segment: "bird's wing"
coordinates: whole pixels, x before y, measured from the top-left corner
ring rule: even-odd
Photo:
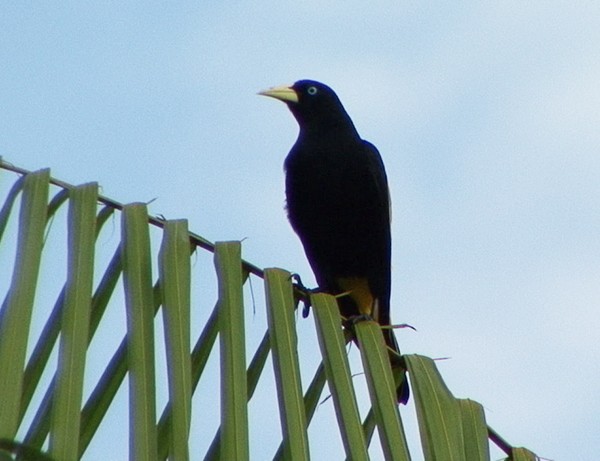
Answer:
[[[382,203],[385,202],[387,205],[386,211],[387,217],[387,222],[391,221],[391,203],[387,177],[384,164],[380,154],[376,147],[369,142],[363,140],[363,144],[367,153],[368,167],[375,184]]]
[[[379,205],[377,220],[373,224],[375,232],[373,236],[376,260],[374,260],[368,277],[371,288],[378,301],[377,321],[381,324],[385,325],[390,323],[389,305],[390,301],[391,281],[391,245],[390,222],[390,197],[386,173],[383,161],[376,147],[367,141],[363,141],[367,160],[366,164],[375,190],[376,200]]]

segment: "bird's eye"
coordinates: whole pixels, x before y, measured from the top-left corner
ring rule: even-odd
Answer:
[[[307,93],[310,95],[315,95],[318,91],[316,87],[315,86],[311,86],[307,89]]]

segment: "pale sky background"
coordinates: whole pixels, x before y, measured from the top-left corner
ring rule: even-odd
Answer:
[[[282,103],[255,95],[260,89],[305,78],[320,80],[336,90],[362,136],[377,145],[386,164],[393,200],[393,320],[413,324],[419,332],[399,331],[402,352],[449,358],[438,365],[453,394],[479,401],[486,408],[488,423],[514,445],[523,445],[551,460],[595,460],[600,452],[600,236],[600,3],[591,1],[469,2],[268,2],[47,2],[4,2],[0,8],[0,156],[27,169],[50,167],[54,176],[70,183],[100,182],[103,194],[122,202],[156,200],[149,205],[152,213],[189,220],[191,230],[211,240],[243,239],[243,257],[262,267],[278,266],[301,273],[306,284],[313,281],[306,258],[285,217],[282,162],[297,134],[296,122]],[[342,459],[342,445],[331,419],[310,434],[314,459]],[[257,419],[270,436],[256,435],[252,459],[270,459],[278,440],[276,411]],[[107,445],[91,447],[87,460],[105,459],[107,446],[126,453],[125,412]],[[318,356],[316,339],[312,335],[313,319],[299,320],[302,358]],[[215,432],[196,424],[192,436],[198,460]],[[264,311],[248,297],[248,323],[262,334]],[[401,409],[412,445],[419,449],[412,406]],[[276,409],[274,393],[257,393],[257,400]],[[331,418],[331,402],[321,405],[315,420]],[[258,280],[253,280],[254,292],[263,290]],[[367,390],[362,386],[361,402],[367,402]],[[196,267],[206,273],[203,259]],[[196,401],[195,412],[205,412]]]

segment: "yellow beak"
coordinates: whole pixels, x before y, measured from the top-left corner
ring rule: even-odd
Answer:
[[[282,85],[284,86],[279,86],[270,88],[266,90],[261,91],[257,94],[274,98],[280,100],[284,102],[289,102],[298,103],[299,101],[298,95],[294,89],[290,86]]]

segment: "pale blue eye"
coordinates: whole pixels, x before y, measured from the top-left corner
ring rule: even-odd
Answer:
[[[318,91],[316,87],[314,86],[312,86],[307,89],[307,93],[310,95],[315,95]]]

